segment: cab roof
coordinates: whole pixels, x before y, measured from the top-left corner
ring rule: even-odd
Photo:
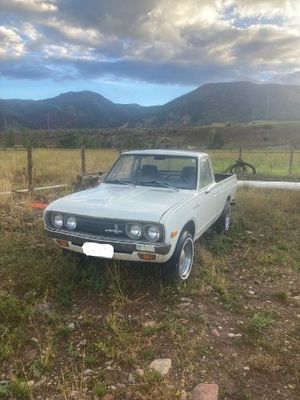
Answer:
[[[195,157],[199,158],[207,155],[206,153],[198,151],[182,150],[159,149],[158,149],[149,149],[145,150],[133,150],[122,153],[122,155],[127,154],[137,155],[135,154],[144,155],[153,155],[153,156],[157,155],[176,156]]]

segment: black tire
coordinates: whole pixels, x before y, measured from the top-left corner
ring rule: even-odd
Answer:
[[[216,232],[221,234],[229,231],[231,224],[231,215],[232,211],[231,210],[231,206],[229,201],[227,201],[221,215],[215,224],[215,228]]]
[[[177,243],[174,253],[169,261],[162,265],[162,270],[164,279],[170,283],[181,283],[185,281],[189,276],[192,268],[194,256],[194,242],[191,233],[187,231],[183,231],[180,236]],[[182,257],[186,258],[184,261]],[[183,254],[184,251],[185,257]]]

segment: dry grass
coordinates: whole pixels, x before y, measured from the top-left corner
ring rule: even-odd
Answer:
[[[36,149],[33,156],[35,185],[62,184],[60,183],[68,184],[74,181],[80,172],[80,150],[46,149]],[[15,188],[26,187],[26,152],[19,149],[17,150],[6,150],[0,151],[0,192],[9,191]],[[282,152],[251,150],[243,152],[243,159],[255,165],[257,169],[258,174],[273,176],[286,176],[288,172],[289,152],[287,151]],[[118,150],[112,150],[98,149],[92,150],[90,149],[86,151],[86,163],[87,171],[106,171],[112,164],[118,155]],[[238,150],[209,150],[208,152],[212,158],[216,172],[222,172],[238,158]],[[300,176],[300,151],[294,151],[294,159],[293,176]]]
[[[60,395],[67,400],[76,398],[92,400],[112,390],[116,400],[121,400],[129,397],[134,400],[178,400],[183,389],[189,392],[199,382],[217,382],[221,389],[220,400],[299,399],[299,369],[297,363],[299,348],[299,305],[295,298],[299,295],[300,235],[300,198],[298,192],[274,191],[254,191],[250,189],[239,191],[232,230],[225,236],[210,234],[197,243],[195,264],[192,276],[183,287],[168,287],[160,281],[159,271],[150,265],[105,263],[94,260],[81,263],[75,258],[65,255],[48,239],[43,236],[41,215],[30,210],[10,203],[0,206],[0,370],[9,382],[0,386],[0,398],[8,399],[55,398]],[[171,357],[172,368],[168,377],[162,378],[148,369],[150,362],[158,357]],[[37,312],[37,304],[48,303],[51,309],[44,313]],[[145,328],[143,323],[152,320],[157,322],[150,328]],[[135,374],[135,383],[128,383],[128,373]],[[142,368],[145,373],[142,378],[135,373],[136,368]],[[94,370],[91,375],[83,376],[86,368]],[[27,384],[43,380],[43,384],[36,386]],[[219,336],[212,335],[212,328],[217,328]],[[275,296],[284,290],[288,296]],[[70,322],[74,323],[75,329],[68,329]],[[242,335],[234,338],[229,336],[233,333]],[[28,353],[33,352],[33,357],[28,360]]]
[[[36,185],[42,185],[66,183],[72,183],[80,172],[80,150],[46,149],[35,149],[33,155],[33,160],[35,173],[34,180]],[[26,187],[26,170],[27,160],[26,151],[17,149],[19,150],[6,150],[0,151],[0,191],[7,191],[19,187]],[[106,171],[108,167],[112,165],[119,153],[115,150],[87,150],[86,165],[88,171]]]

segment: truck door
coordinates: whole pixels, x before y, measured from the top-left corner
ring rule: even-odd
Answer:
[[[207,230],[215,220],[217,213],[217,189],[208,158],[206,157],[200,159],[199,172],[199,184],[197,200],[196,213],[198,224],[199,230],[198,234],[201,234]]]

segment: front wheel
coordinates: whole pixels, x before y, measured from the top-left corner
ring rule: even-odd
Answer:
[[[170,282],[179,283],[185,281],[190,275],[193,263],[194,255],[194,243],[192,235],[188,231],[184,231],[181,235],[176,246],[174,253],[168,262],[163,265],[163,274],[166,279]]]

